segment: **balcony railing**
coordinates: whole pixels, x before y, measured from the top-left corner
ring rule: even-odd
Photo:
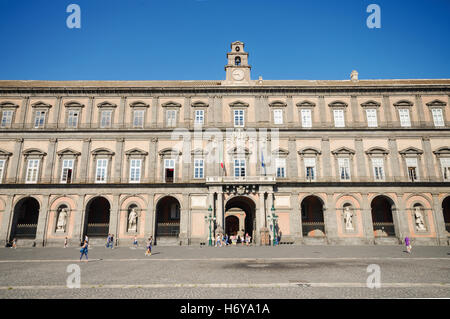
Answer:
[[[32,239],[36,237],[37,225],[38,224],[17,224],[15,232],[14,237],[28,239]]]

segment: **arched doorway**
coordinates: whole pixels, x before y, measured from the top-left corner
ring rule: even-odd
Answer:
[[[308,237],[324,237],[326,233],[325,231],[325,227],[323,209],[324,204],[320,198],[314,195],[310,195],[303,199],[301,204],[302,222],[302,228],[303,236]]]
[[[372,201],[371,206],[371,210],[373,226],[374,234],[375,237],[395,237],[395,230],[392,211],[395,209],[395,204],[388,196],[380,195],[375,197]]]
[[[449,196],[445,198],[442,204],[443,213],[444,217],[445,228],[447,232],[450,233],[450,196]],[[450,236],[449,234],[447,235]]]
[[[233,214],[234,215],[229,215],[225,217],[225,231],[228,236],[233,236],[237,235],[241,227],[240,226],[240,222],[239,217]]]
[[[10,241],[14,238],[21,239],[35,239],[36,235],[39,213],[40,207],[39,203],[35,198],[31,197],[27,197],[22,199],[15,205],[14,209],[14,213],[12,226],[10,236]]]
[[[177,239],[179,235],[180,229],[180,204],[178,200],[174,197],[170,196],[166,196],[158,201],[156,208],[155,243],[156,245],[159,241],[161,244],[163,238],[169,239]]]
[[[85,225],[85,229],[84,234],[90,237],[107,237],[109,233],[110,213],[110,205],[109,201],[105,198],[100,196],[94,198],[89,201],[86,207]]]
[[[242,238],[247,232],[251,237],[251,241],[255,240],[256,230],[256,225],[255,214],[256,208],[255,204],[253,200],[245,196],[237,196],[228,200],[225,206],[225,233],[230,234],[232,230],[227,229],[227,219],[233,216],[237,218],[242,215],[244,222],[241,221],[240,225],[241,229],[238,230],[237,233]],[[236,215],[240,211],[240,215]]]

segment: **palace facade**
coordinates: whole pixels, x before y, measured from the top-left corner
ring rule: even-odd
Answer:
[[[62,245],[66,236],[72,245],[78,245],[87,234],[93,244],[103,244],[108,233],[114,234],[118,245],[130,246],[135,236],[143,243],[151,234],[158,244],[193,245],[204,243],[217,233],[250,234],[255,244],[265,243],[267,234],[278,237],[282,244],[400,244],[406,235],[416,244],[449,245],[450,224],[450,80],[359,80],[357,72],[353,71],[349,80],[340,81],[272,80],[251,80],[251,69],[243,42],[233,42],[227,55],[226,80],[209,81],[0,81],[0,239],[3,244],[17,237],[18,245]]]

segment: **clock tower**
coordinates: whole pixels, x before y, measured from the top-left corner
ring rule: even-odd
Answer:
[[[226,79],[224,84],[229,85],[249,85],[251,80],[250,75],[250,70],[251,68],[248,64],[248,53],[244,51],[244,43],[239,41],[231,43],[231,52],[227,53],[228,64],[225,67],[226,75]]]

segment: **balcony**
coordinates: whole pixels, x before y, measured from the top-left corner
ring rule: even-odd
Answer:
[[[254,183],[261,184],[275,184],[276,180],[275,176],[247,176],[243,177],[223,176],[209,176],[211,177],[206,177],[206,184],[256,184]]]

